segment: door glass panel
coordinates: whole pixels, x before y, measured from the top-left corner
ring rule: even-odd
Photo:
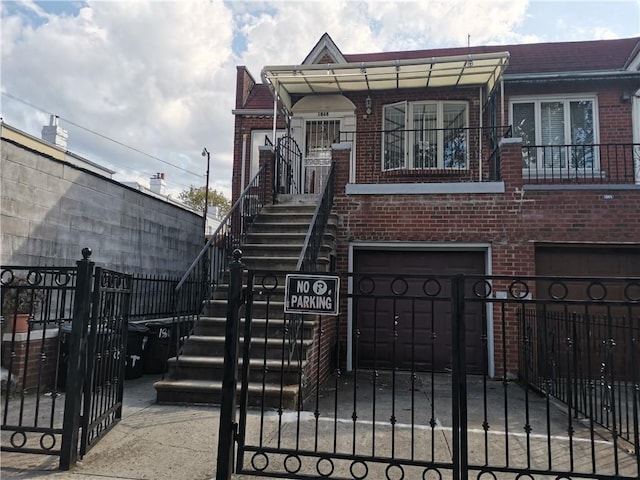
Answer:
[[[437,138],[437,104],[413,104],[413,157],[413,164],[414,168],[437,168],[437,153],[438,149]]]
[[[467,162],[467,140],[466,119],[466,105],[459,104],[443,103],[443,164],[444,168],[466,168]]]
[[[570,108],[571,134],[571,142],[572,146],[571,153],[571,167],[575,169],[591,169],[595,167],[594,141],[593,105],[591,101],[570,101]]]
[[[530,146],[535,145],[536,141],[535,116],[535,103],[518,103],[513,105],[513,119],[514,137],[522,138],[523,146]],[[536,153],[535,149],[524,148],[523,151],[523,168],[535,168],[536,162]]]
[[[406,103],[384,106],[384,169],[405,168],[405,146],[406,132],[405,121]]]
[[[541,143],[545,146],[543,152],[543,162],[544,168],[562,168],[566,167],[565,143],[565,133],[564,102],[541,102]]]

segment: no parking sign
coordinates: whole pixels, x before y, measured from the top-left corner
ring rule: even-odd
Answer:
[[[286,276],[285,291],[285,313],[305,313],[329,315],[338,315],[339,303],[338,290],[339,292],[339,277],[335,276],[321,275],[310,275],[290,274]]]

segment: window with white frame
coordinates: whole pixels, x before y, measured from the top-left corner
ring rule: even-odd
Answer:
[[[511,116],[514,136],[523,138],[523,168],[529,170],[541,170],[548,169],[562,171],[594,171],[599,168],[596,145],[598,141],[597,120],[597,105],[595,96],[583,96],[560,97],[554,96],[511,99]]]
[[[468,169],[468,102],[439,101],[423,101],[419,102],[400,102],[383,106],[383,169]]]

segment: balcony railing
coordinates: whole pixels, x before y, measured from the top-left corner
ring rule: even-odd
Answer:
[[[532,145],[523,147],[523,177],[526,183],[549,184],[632,184],[640,182],[640,144],[595,144],[573,145]]]
[[[488,182],[500,180],[500,160],[497,146],[500,139],[511,136],[511,126],[496,126],[435,129],[405,129],[341,132],[338,141],[355,143],[356,156],[356,183],[396,183],[407,182],[411,183],[448,182]]]

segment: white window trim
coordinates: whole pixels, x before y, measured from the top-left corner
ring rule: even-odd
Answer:
[[[385,168],[385,148],[384,133],[382,136],[381,149],[381,167],[382,171],[388,171],[405,169],[410,170],[450,170],[454,171],[463,170],[468,170],[470,167],[470,155],[469,142],[467,137],[467,147],[465,151],[465,167],[444,167],[444,128],[443,109],[445,104],[456,105],[464,105],[465,111],[464,128],[469,129],[469,102],[460,100],[421,100],[412,102],[406,101],[396,102],[383,105],[382,110],[383,131],[386,131],[384,127],[385,111],[386,108],[400,105],[405,105],[405,113],[404,128],[406,132],[404,143],[404,165],[399,167],[391,168]],[[438,138],[437,167],[414,167],[413,140],[415,134],[413,126],[414,105],[436,105],[436,126]],[[407,123],[412,122],[411,128]]]
[[[510,125],[514,126],[514,119],[513,108],[514,104],[527,103],[534,103],[534,107],[536,138],[533,145],[543,146],[540,139],[541,131],[541,112],[540,105],[544,102],[555,102],[562,101],[566,103],[577,100],[582,101],[591,101],[593,108],[593,144],[600,144],[599,129],[599,114],[598,97],[596,93],[587,93],[561,94],[542,95],[514,96],[509,99],[509,121]],[[569,168],[555,169],[551,167],[540,166],[540,164],[536,164],[535,168],[523,168],[523,172],[529,173],[533,172],[553,174],[554,177],[574,176],[578,174]],[[597,151],[594,160],[593,172],[604,174],[600,169],[600,163]],[[566,134],[570,132],[570,123],[565,123],[565,145],[571,145],[570,134],[568,140]],[[565,115],[569,115],[569,110],[565,109]]]

